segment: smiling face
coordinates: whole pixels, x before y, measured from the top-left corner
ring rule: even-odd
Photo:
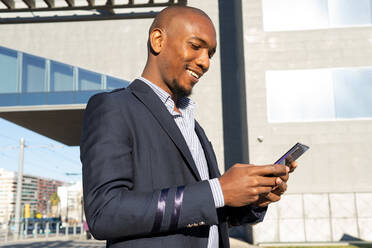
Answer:
[[[150,80],[157,84],[169,93],[175,99],[190,95],[193,87],[199,80],[202,75],[209,69],[211,56],[215,53],[216,45],[216,34],[213,25],[208,17],[199,13],[192,11],[186,11],[172,17],[167,25],[162,29],[154,29],[150,34],[150,39],[152,47],[155,52],[155,56],[157,71],[157,77]]]

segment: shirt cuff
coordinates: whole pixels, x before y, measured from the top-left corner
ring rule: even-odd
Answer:
[[[210,185],[212,193],[214,199],[215,207],[218,208],[222,207],[225,205],[224,200],[224,198],[220,183],[218,179],[219,178],[209,179],[208,181]]]

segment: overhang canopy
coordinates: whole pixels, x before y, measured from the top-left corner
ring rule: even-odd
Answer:
[[[82,21],[107,20],[116,19],[154,18],[161,8],[173,5],[186,5],[187,0],[149,0],[146,2],[139,0],[0,0],[0,24],[30,23],[51,22]]]
[[[85,104],[80,105],[58,106],[41,106],[19,107],[0,107],[0,117],[28,129],[69,146],[79,146],[85,106]]]

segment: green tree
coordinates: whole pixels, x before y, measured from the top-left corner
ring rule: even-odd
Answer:
[[[50,197],[50,200],[51,206],[57,206],[60,201],[60,199],[57,193],[58,192],[54,192]]]

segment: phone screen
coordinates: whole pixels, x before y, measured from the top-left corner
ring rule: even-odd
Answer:
[[[294,161],[296,160],[304,153],[309,149],[309,147],[305,145],[300,143],[297,143],[288,151],[273,164],[285,164],[287,158],[292,158],[290,159]]]

